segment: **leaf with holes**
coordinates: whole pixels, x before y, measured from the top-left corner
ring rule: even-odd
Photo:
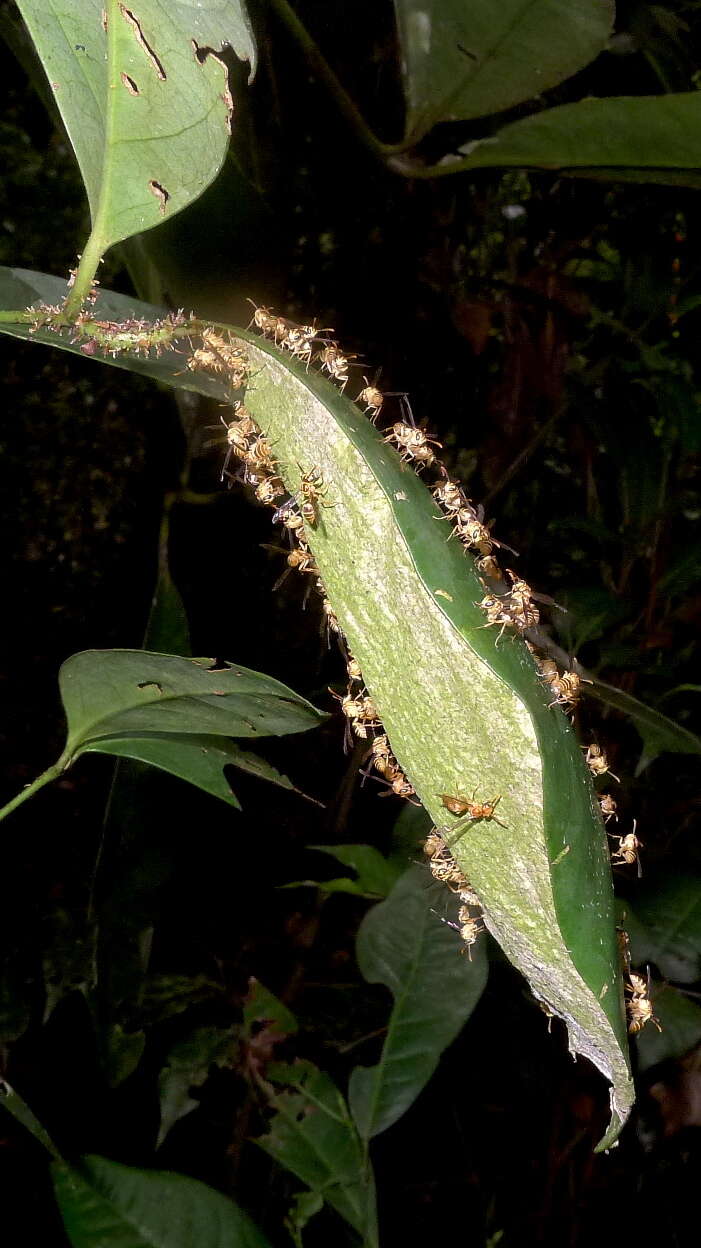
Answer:
[[[255,48],[250,24],[242,0],[210,0],[194,5],[183,0],[128,0],[18,0],[19,8],[40,57],[78,161],[90,204],[93,232],[90,244],[98,255],[115,243],[154,226],[193,202],[213,180],[222,165],[229,141],[232,106],[225,63],[217,54],[227,44],[255,69]]]

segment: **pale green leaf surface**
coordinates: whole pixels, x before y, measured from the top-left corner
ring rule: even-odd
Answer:
[[[455,854],[483,903],[486,925],[531,984],[534,993],[567,1021],[572,1049],[588,1056],[614,1083],[614,1111],[609,1143],[625,1118],[632,1099],[608,848],[591,780],[569,720],[549,703],[525,646],[511,636],[499,642],[476,604],[484,592],[471,561],[456,542],[446,541],[450,531],[414,470],[403,464],[357,407],[324,379],[253,335],[238,333],[247,344],[256,385],[246,392],[246,404],[274,445],[288,490],[297,491],[300,468],[319,467],[333,507],[322,508],[318,525],[307,534],[329,596],[376,704],[398,760],[436,824],[449,820],[438,793],[501,794],[500,817],[506,828],[491,822],[451,824]]]
[[[269,1248],[268,1241],[245,1212],[232,1201],[197,1180],[174,1173],[137,1169],[97,1156],[82,1158],[81,1168],[54,1162],[52,1172],[55,1194],[72,1248],[236,1248]]]
[[[257,1139],[258,1144],[310,1188],[315,1191],[363,1236],[369,1248],[376,1243],[374,1190],[370,1168],[365,1160],[362,1146],[342,1095],[329,1077],[310,1063],[300,1061],[291,1065],[278,1063],[268,1066],[267,1075],[272,1082],[286,1085],[282,1092],[271,1094],[270,1105],[275,1112],[269,1123],[269,1133]]]
[[[59,685],[68,723],[67,755],[74,756],[108,737],[122,738],[140,733],[253,737],[302,731],[321,722],[323,715],[284,685],[270,677],[230,664],[214,670],[212,659],[189,659],[137,650],[85,651],[70,657],[61,667]]]
[[[407,132],[416,140],[437,122],[471,119],[506,110],[549,89],[581,69],[603,50],[611,34],[615,10],[613,0],[501,0],[498,4],[493,0],[395,0],[408,112]]]
[[[361,1137],[367,1140],[387,1129],[410,1107],[433,1073],[443,1051],[457,1035],[478,1001],[486,982],[488,969],[484,938],[471,950],[472,961],[463,955],[459,934],[441,921],[440,908],[447,910],[447,889],[430,887],[427,869],[416,866],[405,872],[386,900],[374,906],[364,918],[357,937],[357,956],[360,969],[367,982],[385,984],[395,998],[379,1063],[371,1068],[357,1067],[350,1076],[349,1103]],[[456,908],[453,903],[445,916],[454,921]]]
[[[660,96],[589,99],[548,109],[503,127],[491,136],[475,140],[462,149],[463,159],[445,159],[436,172],[446,174],[482,167],[513,166],[572,170],[603,169],[615,177],[618,170],[641,167],[649,170],[693,170],[701,168],[701,91]]]
[[[197,57],[194,46],[219,52],[226,42],[255,69],[255,50],[251,28],[242,0],[141,0],[132,6],[112,0],[18,0],[18,5],[40,57],[80,167],[102,252],[114,243],[155,226],[194,201],[213,180],[222,165],[229,141],[229,105],[226,66],[215,56]],[[153,190],[163,187],[165,198]]]

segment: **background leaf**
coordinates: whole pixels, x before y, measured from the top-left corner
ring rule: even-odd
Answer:
[[[223,1064],[232,1054],[232,1033],[230,1028],[200,1027],[175,1044],[170,1051],[159,1077],[160,1123],[156,1147],[160,1147],[174,1124],[198,1106],[199,1102],[190,1096],[190,1089],[203,1085],[213,1064]]]
[[[270,1097],[270,1105],[276,1111],[270,1122],[270,1131],[255,1142],[317,1193],[362,1235],[367,1245],[376,1244],[374,1189],[370,1169],[344,1099],[330,1078],[309,1062],[299,1061],[292,1065],[277,1063],[268,1067],[268,1076],[273,1082],[287,1085],[285,1090]]]
[[[388,860],[374,846],[359,844],[347,845],[310,845],[309,849],[329,854],[357,872],[357,878],[344,877],[318,881],[309,880],[293,882],[282,886],[288,888],[306,886],[314,887],[325,893],[345,893],[372,898],[384,897],[388,894],[404,868],[403,863]]]
[[[197,1180],[170,1172],[141,1170],[96,1156],[83,1158],[80,1169],[56,1162],[53,1167],[54,1189],[67,1234],[74,1248],[194,1248],[269,1248],[268,1242],[245,1212],[232,1201]]]
[[[490,0],[395,0],[408,109],[408,132],[416,139],[438,122],[479,117],[504,110],[544,92],[582,68],[604,49],[611,33],[615,11],[613,0],[512,0]]]
[[[701,1038],[701,1007],[670,985],[658,985],[651,988],[654,1012],[662,1027],[661,1033],[650,1023],[635,1037],[639,1068],[641,1072],[661,1062],[681,1057],[695,1046]]]
[[[636,180],[641,180],[640,169],[647,170],[646,180],[668,182],[672,178],[680,185],[697,185],[695,172],[701,167],[701,96],[697,91],[660,96],[589,99],[548,109],[502,127],[495,134],[474,140],[461,149],[463,160],[445,159],[431,172],[445,174],[486,167],[530,167],[568,170],[591,174],[601,171],[608,177],[621,177],[629,169]],[[394,163],[405,167],[402,157],[395,157]]]
[[[196,53],[192,46],[219,51],[227,41],[240,57],[256,65],[253,38],[242,0],[192,5],[179,0],[140,0],[134,11],[114,0],[20,0],[19,7],[38,51],[79,164],[88,195],[99,253],[121,240],[155,226],[196,199],[213,180],[221,166],[229,143],[229,107],[226,64],[215,56]]]
[[[380,1062],[373,1068],[356,1068],[350,1077],[349,1104],[362,1138],[369,1139],[391,1126],[411,1105],[431,1077],[445,1048],[456,1037],[480,998],[487,979],[487,962],[484,936],[472,950],[472,961],[462,956],[460,936],[432,912],[432,906],[446,907],[447,889],[431,887],[426,869],[417,866],[408,870],[397,883],[387,900],[374,906],[365,917],[358,933],[357,954],[362,975],[371,983],[384,983],[395,997]]]
[[[213,669],[214,659],[189,659],[137,650],[86,651],[69,658],[61,668],[59,683],[68,722],[67,754],[76,756],[105,738],[130,736],[140,733],[253,737],[302,731],[320,723],[324,715],[275,679],[232,664]]]
[[[224,768],[232,766],[303,796],[290,780],[259,756],[242,750],[233,742],[215,736],[201,735],[180,735],[171,732],[167,736],[147,735],[123,738],[111,737],[85,747],[80,753],[102,753],[141,761],[178,777],[239,809],[240,805],[224,773]]]
[[[701,975],[701,879],[698,875],[676,871],[658,871],[653,879],[643,879],[636,894],[633,908],[625,902],[626,919],[625,924],[630,936],[633,958],[636,963],[653,962],[664,976],[681,983],[694,983]]]

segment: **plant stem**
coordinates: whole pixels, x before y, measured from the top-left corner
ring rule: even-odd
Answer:
[[[61,320],[67,324],[75,320],[92,288],[92,284],[105,248],[101,232],[96,222],[81,257],[73,285],[69,291],[62,312]]]
[[[287,0],[269,0],[271,6],[297,43],[307,59],[314,74],[324,85],[335,101],[337,107],[363,144],[376,156],[380,157],[383,161],[389,156],[406,150],[407,144],[403,142],[395,145],[382,143],[367,124],[350,97],[322,55],[306,29],[302,24]]]
[[[63,754],[57,763],[46,770],[34,781],[28,785],[13,799],[0,809],[0,822],[43,787],[58,778],[69,765],[68,755]]]

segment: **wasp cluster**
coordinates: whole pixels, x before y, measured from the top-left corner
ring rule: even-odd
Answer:
[[[365,685],[359,665],[348,652],[343,632],[327,594],[307,541],[307,529],[316,527],[320,507],[333,506],[319,469],[301,470],[298,493],[288,498],[270,446],[243,405],[235,404],[235,419],[226,425],[227,451],[221,478],[234,476],[228,470],[233,458],[240,461],[238,476],[252,486],[259,501],[275,508],[274,519],[286,528],[290,544],[285,574],[292,569],[312,576],[320,594],[328,639],[333,634],[345,655],[349,680],[345,694],[332,691],[346,720],[346,745],[355,737],[369,743],[367,774],[385,786],[387,794],[412,800],[416,791],[392,752],[376,706]],[[510,548],[494,537],[481,505],[474,503],[437,457],[442,443],[415,422],[406,394],[385,393],[366,377],[356,400],[375,424],[390,397],[400,400],[401,417],[384,430],[383,440],[396,446],[402,461],[434,478],[429,482],[434,499],[451,522],[453,535],[473,557],[485,593],[478,604],[486,616],[486,627],[498,626],[497,643],[507,630],[522,637],[540,623],[539,603],[557,606],[549,596],[538,593],[509,567],[502,571],[496,553]],[[254,304],[251,324],[282,350],[303,361],[308,368],[315,363],[345,390],[356,357],[314,323],[300,324]],[[212,329],[202,332],[202,347],[194,353],[188,367],[227,375],[235,388],[246,384],[249,364],[240,344],[232,344]],[[581,696],[582,677],[574,670],[562,670],[526,637],[540,677],[552,695],[548,706],[574,712]],[[473,799],[441,794],[444,806],[453,815],[499,822],[494,813],[501,796],[478,803]],[[612,861],[617,865],[638,863],[639,841],[634,831],[618,838]],[[594,743],[585,748],[585,760],[595,779],[610,773],[603,749]],[[451,856],[444,842],[439,856],[429,856],[433,875],[440,879]],[[603,820],[617,819],[615,800],[606,792],[598,797]]]
[[[471,959],[471,950],[484,926],[481,920],[482,911],[479,898],[454,857],[442,832],[437,828],[433,828],[424,844],[424,852],[428,858],[430,872],[435,880],[447,886],[458,898],[460,902],[456,922],[444,920],[448,925],[457,930],[464,944],[463,952],[467,952]]]
[[[64,310],[58,305],[41,304],[30,309],[34,316],[30,324],[30,331],[35,332],[43,328],[70,329],[70,343],[79,344],[82,353],[89,356],[93,355],[99,350],[114,358],[128,353],[144,358],[154,355],[158,357],[165,351],[175,349],[178,338],[186,337],[191,333],[193,316],[186,317],[183,308],[155,321],[148,321],[143,318],[129,317],[119,320],[98,319],[85,309],[66,327],[62,319]],[[88,305],[95,300],[87,299]]]

